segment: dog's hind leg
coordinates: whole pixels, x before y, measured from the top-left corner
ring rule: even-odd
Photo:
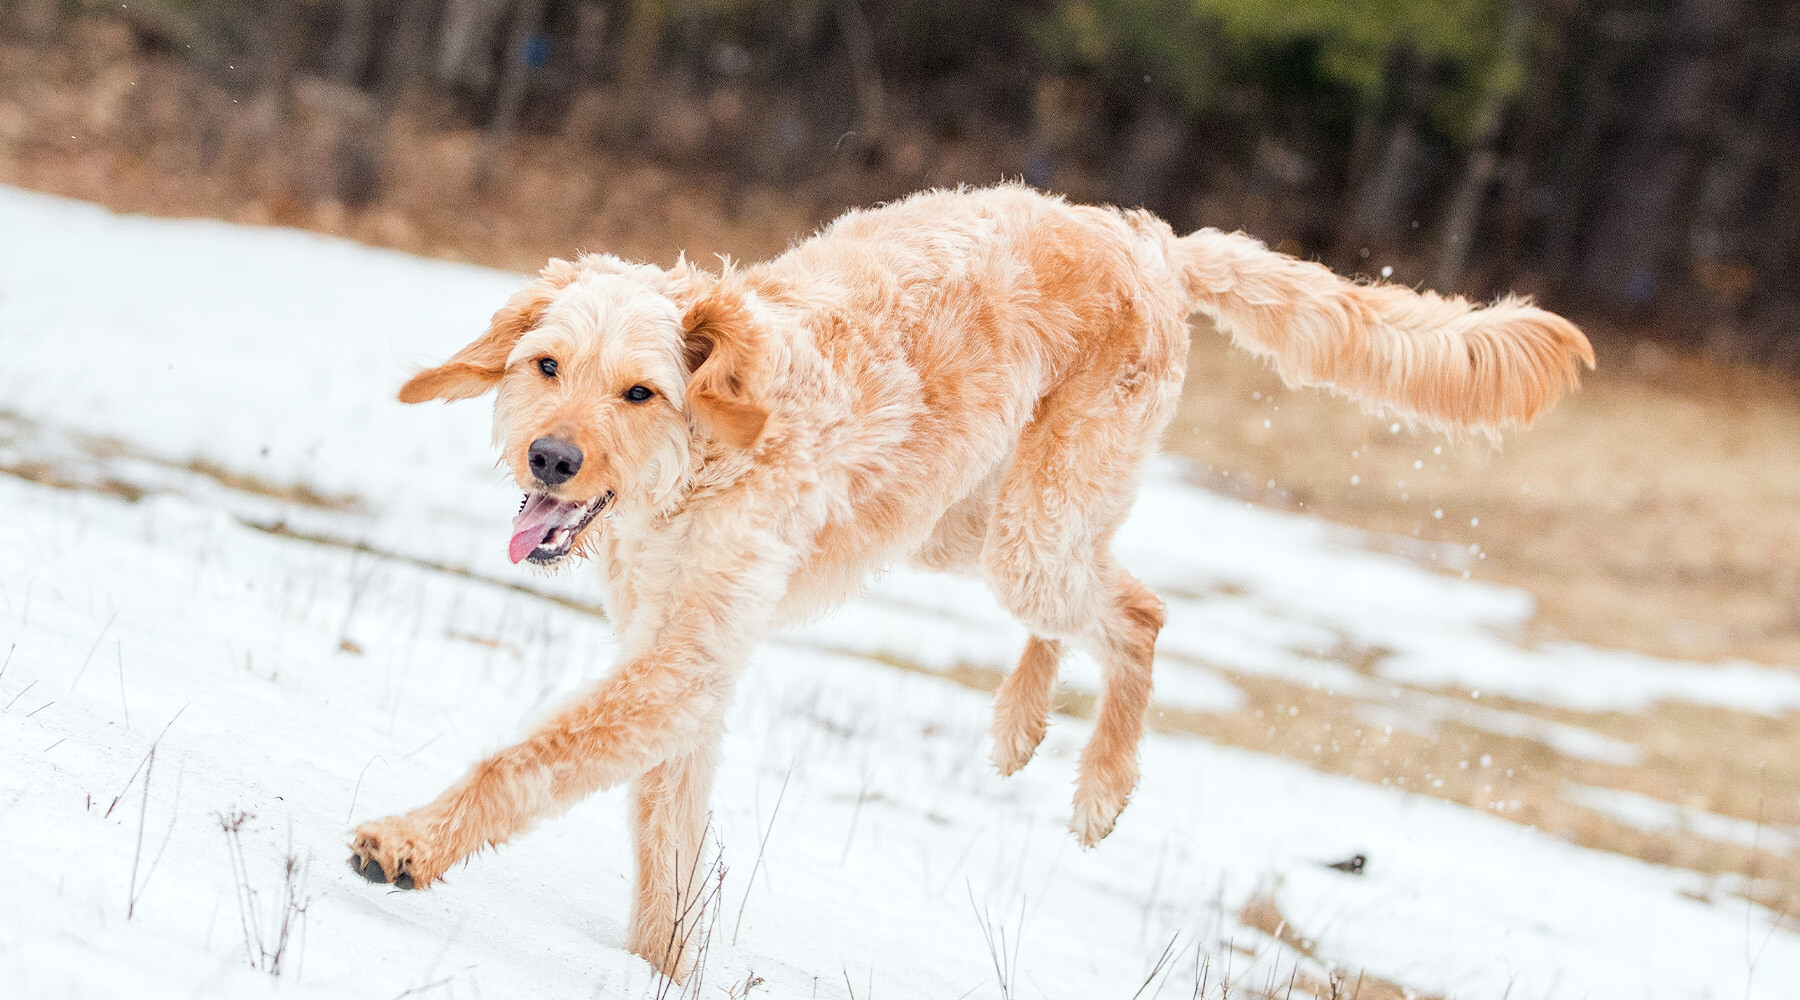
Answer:
[[[1001,774],[1010,776],[1029,762],[1046,734],[1052,692],[1061,658],[1062,642],[1034,635],[1029,638],[1016,668],[1005,678],[996,695],[993,720],[989,731],[994,741],[990,759]]]
[[[996,579],[996,593],[1032,630],[1058,633],[1089,648],[1102,665],[1103,683],[1093,732],[1081,755],[1071,828],[1083,845],[1092,846],[1109,833],[1138,781],[1137,752],[1150,702],[1154,641],[1165,619],[1160,599],[1122,568],[1102,548],[1085,566],[1063,565],[1068,577],[1085,578],[1085,596],[1071,601],[1073,590],[1056,586],[1055,571]],[[1004,682],[996,706],[994,760],[1005,774],[1023,764],[1043,735],[1059,642],[1033,636],[1017,669]],[[1046,614],[1046,605],[1058,605],[1070,614]]]
[[[1082,753],[1071,828],[1084,845],[1091,846],[1111,832],[1116,819],[1136,785],[1139,775],[1137,755],[1151,698],[1153,645],[1165,619],[1162,602],[1146,587],[1123,570],[1115,567],[1111,602],[1097,621],[1095,651],[1102,664],[1104,681],[1094,731]]]
[[[1113,367],[1102,357],[1043,401],[1002,481],[982,553],[983,574],[999,600],[1035,636],[1019,667],[1003,686],[997,709],[995,761],[1001,765],[1023,763],[1018,744],[1036,745],[1054,674],[1055,649],[1043,640],[1075,641],[1091,651],[1102,666],[1103,685],[1093,734],[1082,754],[1071,829],[1083,844],[1092,846],[1109,833],[1138,779],[1137,751],[1150,701],[1153,645],[1164,619],[1160,600],[1114,561],[1109,545],[1135,494],[1139,470],[1171,412],[1181,373],[1180,364],[1149,365],[1141,358]]]
[[[990,733],[994,742],[990,759],[1002,775],[1011,775],[1028,763],[1046,734],[1051,695],[1061,658],[1061,641],[1034,635],[1029,639],[1016,668],[1004,680],[996,694]],[[918,566],[943,572],[980,571],[983,549],[1004,466],[943,515],[913,560]]]

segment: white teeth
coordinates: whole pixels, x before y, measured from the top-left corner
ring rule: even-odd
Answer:
[[[535,562],[548,563],[560,559],[572,547],[575,535],[603,510],[607,509],[615,498],[615,493],[609,491],[584,505],[572,505],[560,511],[561,517],[550,528],[529,557]],[[608,510],[606,517],[610,519],[616,511]]]

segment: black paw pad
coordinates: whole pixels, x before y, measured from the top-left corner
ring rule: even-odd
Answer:
[[[353,855],[349,860],[350,866],[367,880],[374,883],[385,883],[389,881],[382,867],[378,861],[372,858],[365,861],[361,858]],[[410,878],[406,876],[401,877],[410,882]]]

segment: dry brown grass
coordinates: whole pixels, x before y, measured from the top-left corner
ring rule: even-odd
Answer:
[[[566,141],[526,137],[514,143],[498,181],[481,190],[474,181],[482,133],[465,127],[434,125],[441,117],[428,107],[408,106],[378,135],[366,135],[379,119],[366,94],[317,79],[302,80],[280,119],[269,103],[228,91],[176,60],[137,53],[120,24],[91,19],[77,26],[71,44],[50,50],[0,42],[0,182],[99,202],[124,211],[175,217],[206,217],[299,227],[420,254],[534,272],[548,256],[598,248],[668,264],[680,249],[706,261],[716,254],[759,257],[777,252],[814,222],[811,207],[768,186],[727,184],[717,177],[696,178],[637,159],[618,159]],[[339,148],[350,138],[378,141],[389,176],[376,200],[353,209],[330,196]]]
[[[279,483],[227,468],[203,457],[178,462],[112,438],[86,434],[54,434],[11,411],[0,409],[0,456],[20,444],[36,453],[45,453],[48,440],[53,438],[66,447],[58,461],[36,458],[10,460],[0,457],[0,473],[61,489],[76,489],[105,494],[135,503],[153,491],[149,487],[117,478],[106,472],[108,461],[125,458],[180,472],[197,474],[231,490],[308,507],[338,511],[361,511],[364,503],[355,495],[322,493],[306,482]]]
[[[1297,995],[1325,1000],[1444,1000],[1440,994],[1421,994],[1388,980],[1363,972],[1338,972],[1326,980],[1295,970],[1292,974],[1290,990],[1262,991],[1265,997]],[[1238,914],[1238,923],[1259,931],[1280,942],[1293,952],[1311,958],[1317,958],[1314,941],[1300,932],[1281,911],[1274,895],[1265,893],[1252,896]]]

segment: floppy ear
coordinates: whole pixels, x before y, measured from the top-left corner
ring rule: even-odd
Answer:
[[[715,290],[690,306],[684,316],[684,359],[691,374],[686,393],[689,409],[710,432],[739,448],[750,448],[759,440],[770,413],[757,397],[765,363],[763,338],[740,294],[734,290]]]
[[[513,295],[503,307],[495,313],[486,332],[454,355],[443,365],[420,372],[407,381],[397,394],[400,402],[412,404],[434,399],[454,400],[476,397],[492,389],[504,373],[506,360],[520,337],[539,323],[545,309],[558,291],[572,281],[577,273],[576,264],[553,258],[541,271],[537,281]]]

